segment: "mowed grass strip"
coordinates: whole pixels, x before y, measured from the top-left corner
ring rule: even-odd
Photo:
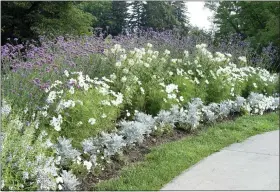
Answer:
[[[240,142],[251,136],[270,131],[279,129],[279,114],[274,112],[260,116],[245,116],[237,118],[235,121],[229,121],[217,124],[203,129],[198,132],[198,134],[192,135],[181,140],[168,143],[152,148],[152,151],[146,155],[145,160],[141,162],[129,165],[123,168],[119,177],[100,182],[100,183],[92,188],[94,190],[159,190],[166,184],[183,171],[211,154],[218,151],[227,146],[233,143]]]

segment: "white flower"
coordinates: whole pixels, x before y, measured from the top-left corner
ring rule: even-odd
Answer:
[[[184,56],[187,58],[189,56],[189,52],[185,50],[184,52]]]
[[[147,47],[150,48],[154,47],[153,46],[152,44],[148,43],[147,42]]]
[[[64,72],[64,75],[67,77],[69,77],[69,73],[66,69]]]
[[[200,83],[198,79],[195,77],[194,82],[195,80],[195,83],[199,84]]]
[[[115,74],[116,73],[114,73],[110,75],[110,77],[113,81],[114,80],[117,78]]]
[[[143,95],[145,92],[145,90],[141,87],[140,86],[140,90]]]
[[[209,84],[209,82],[206,78],[205,83],[208,84]]]
[[[176,98],[176,94],[172,93],[173,94],[169,94],[167,95],[169,99],[175,99]]]
[[[101,118],[106,118],[107,116],[104,112],[101,116]]]
[[[193,71],[192,70],[188,70],[188,74],[192,75],[193,73]]]
[[[151,66],[147,63],[144,63],[144,66],[148,68]]]
[[[89,161],[84,161],[83,165],[85,165],[88,171],[91,169],[92,165],[93,164]]]
[[[110,106],[111,105],[109,101],[105,100],[103,100],[102,99],[101,104],[104,105]]]
[[[127,80],[126,76],[125,76],[121,78],[121,82],[123,82],[123,83],[127,81]]]
[[[124,55],[120,55],[120,60],[122,60],[122,61],[126,59],[127,57],[125,53]]]
[[[128,59],[128,64],[129,66],[133,66],[134,64],[134,60],[132,59]]]
[[[224,54],[229,57],[232,57],[232,55],[228,53]]]
[[[183,96],[180,96],[179,99],[180,101],[184,101],[184,100]]]
[[[121,66],[121,62],[119,61],[118,62],[117,61],[115,65],[117,66],[115,67],[120,67]]]
[[[256,89],[257,88],[257,84],[255,83],[253,83],[253,85]]]
[[[96,123],[96,119],[92,118],[91,117],[88,121],[88,123],[91,123],[89,124],[94,125]]]
[[[247,62],[247,61],[245,56],[241,56],[237,58],[239,59],[239,60],[245,63]]]
[[[26,107],[24,110],[25,115],[28,111],[28,108]]]
[[[170,71],[168,72],[170,76],[174,75],[172,74],[174,73]]]
[[[56,92],[55,91],[51,91],[48,96],[47,101],[46,99],[47,103],[53,103],[56,98]]]
[[[41,113],[43,117],[47,117],[48,115],[47,111],[41,111]]]
[[[77,126],[81,126],[83,123],[84,122],[80,121],[77,123]]]
[[[56,179],[56,183],[63,183],[63,181],[62,177],[57,177]]]
[[[170,53],[170,51],[166,49],[164,52],[165,55],[169,55]]]
[[[64,189],[63,188],[59,183],[58,188],[60,190]]]
[[[126,75],[129,71],[127,68],[124,68],[123,71]]]
[[[178,90],[178,85],[172,84],[170,84],[166,86],[166,91],[167,93],[171,93],[175,90]]]
[[[173,63],[176,63],[177,61],[177,59],[171,59],[172,64]]]
[[[56,131],[60,131],[61,129],[60,125],[62,124],[62,117],[59,113],[58,118],[55,117],[54,116],[50,122],[50,125],[53,126]]]

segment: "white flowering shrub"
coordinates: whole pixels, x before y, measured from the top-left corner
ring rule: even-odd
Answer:
[[[84,75],[80,72],[73,72],[68,75],[68,79],[64,82],[57,82],[52,84],[51,88],[47,91],[49,94],[46,101],[47,103],[44,110],[41,111],[41,116],[44,122],[49,125],[49,131],[53,132],[54,137],[65,136],[69,138],[74,138],[73,143],[74,147],[79,147],[81,141],[91,135],[95,135],[103,131],[108,131],[114,129],[116,121],[120,114],[120,111],[122,107],[123,97],[121,93],[114,92],[107,83],[112,81],[104,77],[103,80],[91,79],[86,75]]]

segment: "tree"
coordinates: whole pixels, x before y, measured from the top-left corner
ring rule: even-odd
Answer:
[[[146,11],[144,6],[144,2],[142,1],[134,1],[129,4],[129,5],[131,8],[129,15],[128,14],[127,28],[131,30],[132,31],[138,31],[143,27],[147,25],[146,15]]]
[[[6,42],[8,38],[19,38],[23,41],[27,39],[36,39],[39,35],[52,33],[55,35],[62,35],[67,33],[75,35],[86,34],[90,34],[90,28],[93,18],[91,15],[85,13],[80,10],[78,10],[73,2],[53,2],[29,1],[19,2],[5,1],[1,3],[1,20],[2,24],[1,35],[2,44]]]
[[[110,34],[112,34],[114,36],[119,34],[123,32],[125,27],[126,22],[125,20],[128,16],[128,5],[126,1],[113,1],[112,4],[112,17],[113,23],[111,27]]]
[[[127,16],[127,3],[124,1],[110,1],[96,2],[92,1],[92,2],[88,1],[90,2],[83,2],[79,4],[79,8],[84,11],[91,14],[96,19],[92,26],[94,28],[100,28],[102,32],[106,34],[117,35],[121,33],[122,32],[125,25],[125,19]]]
[[[211,3],[209,2],[205,4],[211,10],[215,11],[214,19],[214,23],[219,27],[215,35],[216,40],[223,39],[227,39],[230,35],[237,34],[242,38],[240,39],[250,42],[251,47],[260,55],[268,46],[272,46],[274,51],[277,50],[279,54],[280,40],[279,30],[280,8],[280,2],[253,2],[239,1],[235,2],[229,1],[225,1],[218,4]],[[279,61],[279,57],[275,56],[273,61],[275,65]]]

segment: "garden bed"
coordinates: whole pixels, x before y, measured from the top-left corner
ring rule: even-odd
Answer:
[[[211,53],[205,44],[196,45],[192,53],[185,51],[179,54],[177,59],[172,57],[169,50],[159,51],[153,49],[153,45],[149,43],[144,47],[127,50],[117,44],[105,50],[103,54],[89,53],[80,46],[73,52],[73,43],[84,43],[83,39],[74,39],[69,42],[60,37],[56,43],[50,42],[43,43],[41,47],[28,49],[24,58],[14,54],[16,48],[10,45],[5,47],[6,56],[1,60],[8,66],[13,65],[13,71],[7,70],[2,80],[4,92],[1,111],[2,117],[2,129],[0,134],[2,155],[1,164],[6,165],[2,167],[2,190],[65,190],[90,189],[92,185],[102,180],[114,177],[122,172],[122,168],[129,164],[137,164],[149,157],[154,147],[164,145],[172,141],[182,141],[186,138],[194,138],[200,127],[211,125],[234,118],[238,115],[256,114],[261,115],[268,111],[276,111],[279,106],[279,98],[277,94],[278,84],[278,75],[261,68],[248,67],[246,57],[237,57],[238,64],[232,63],[232,55],[227,53]],[[95,69],[92,65],[93,61],[99,62],[103,69]],[[82,68],[86,73],[76,70]]]

